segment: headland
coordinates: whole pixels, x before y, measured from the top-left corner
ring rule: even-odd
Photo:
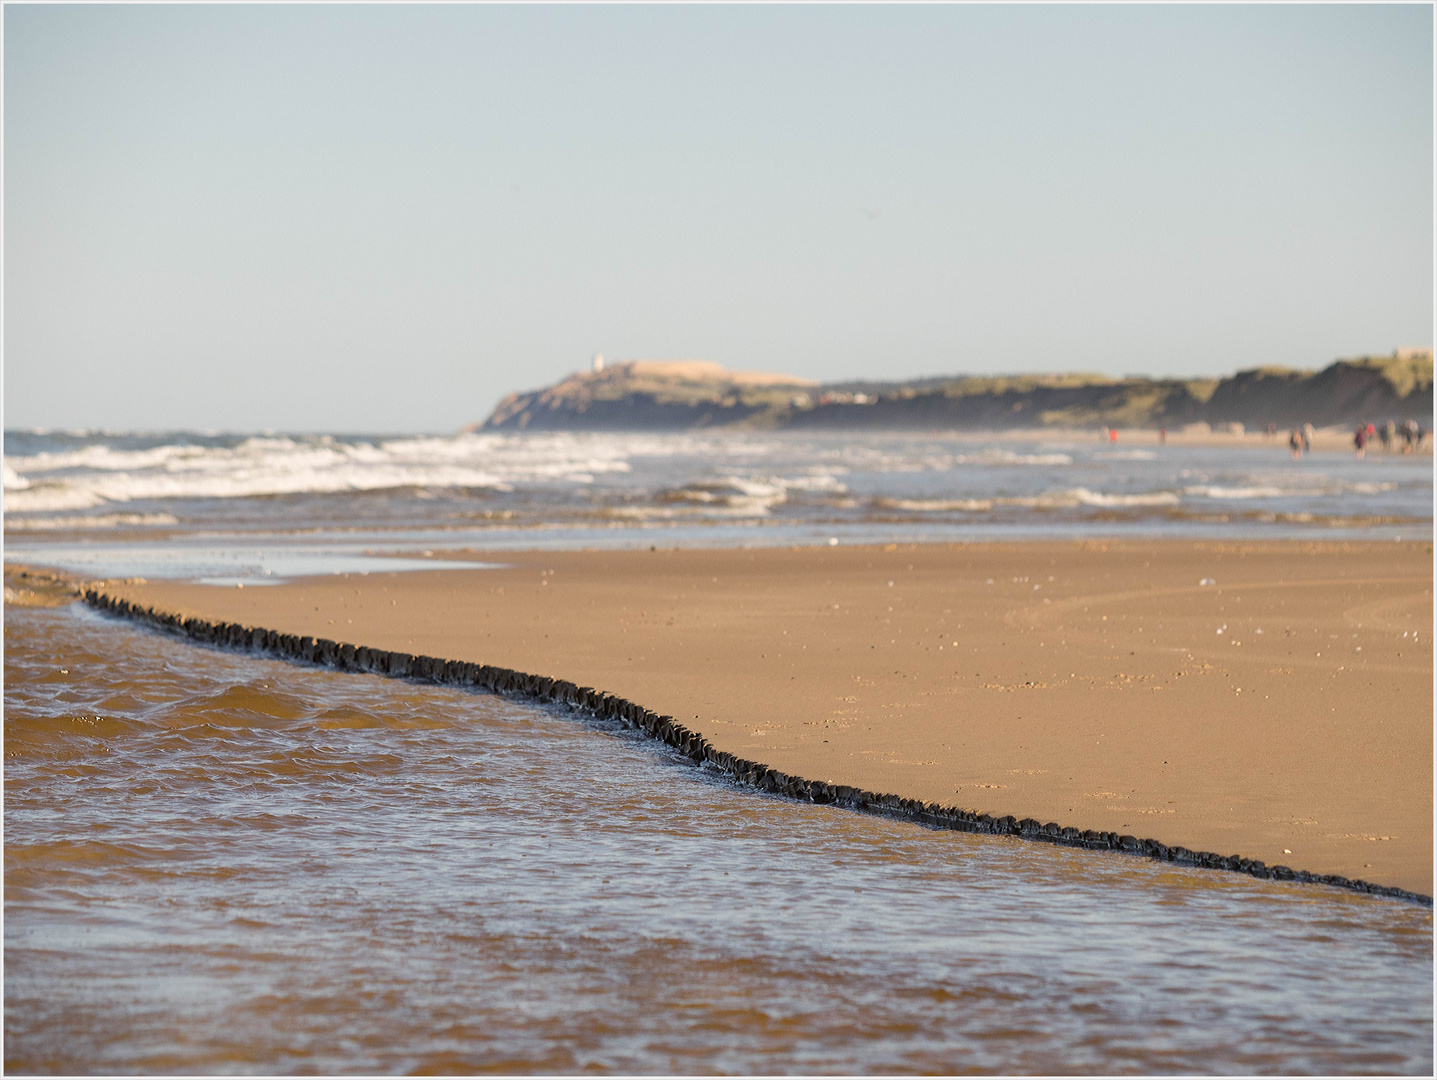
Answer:
[[[1318,371],[1263,366],[1220,378],[1117,378],[1085,373],[931,377],[889,381],[869,380],[819,384],[789,375],[732,371],[710,361],[625,361],[569,376],[551,387],[506,396],[475,430],[682,430],[721,427],[815,431],[1004,431],[1012,429],[1063,430],[1105,428],[1187,431],[1194,433],[1284,430],[1309,424],[1326,427],[1412,422],[1431,429],[1433,413],[1433,360],[1430,348],[1337,360]]]

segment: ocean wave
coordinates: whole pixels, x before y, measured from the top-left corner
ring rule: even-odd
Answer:
[[[687,505],[724,516],[751,517],[765,516],[775,507],[788,501],[792,492],[828,494],[844,494],[847,490],[830,470],[817,470],[805,475],[752,477],[728,476],[694,481],[676,488],[666,488],[654,493],[653,502],[660,505]],[[630,507],[621,512],[631,515],[655,516],[651,511]]]
[[[515,483],[551,481],[590,484],[597,475],[629,472],[631,455],[643,445],[565,436],[542,438],[466,434],[458,437],[421,437],[356,443],[326,436],[312,438],[254,437],[227,447],[169,444],[130,451],[102,444],[7,459],[4,481],[7,512],[46,512],[80,510],[129,501],[195,498],[227,498],[417,488],[510,490]]]
[[[875,501],[875,505],[887,509],[898,509],[919,512],[984,512],[992,509],[995,503],[994,499],[890,499],[882,498]]]
[[[1133,494],[1114,494],[1092,491],[1086,488],[1074,488],[1070,493],[1078,502],[1084,505],[1109,508],[1114,507],[1148,507],[1177,505],[1180,501],[1178,494],[1170,491],[1162,491]]]
[[[1344,491],[1359,494],[1375,494],[1395,490],[1398,485],[1390,482],[1345,482],[1341,484]]]
[[[1180,500],[1176,493],[1168,491],[1151,492],[1132,494],[1117,494],[1091,490],[1083,486],[1059,492],[1052,492],[1034,496],[998,498],[994,500],[995,504],[1033,509],[1070,508],[1088,506],[1107,508],[1124,507],[1151,507],[1176,505]]]
[[[1300,477],[1285,483],[1257,483],[1229,485],[1206,484],[1189,486],[1183,489],[1185,494],[1223,500],[1330,497],[1345,494],[1378,494],[1393,490],[1398,486],[1394,483],[1380,482],[1346,481],[1326,478],[1314,478],[1317,482],[1303,483]]]
[[[1318,494],[1314,491],[1296,491],[1274,486],[1243,486],[1195,485],[1184,488],[1184,493],[1188,495],[1203,496],[1215,499],[1235,499],[1270,498],[1306,494]]]
[[[138,500],[216,499],[412,489],[484,489],[504,492],[521,483],[588,484],[601,476],[631,472],[637,459],[743,462],[785,459],[815,463],[802,475],[784,476],[779,483],[784,492],[743,491],[749,509],[780,500],[787,491],[842,492],[838,478],[854,467],[881,472],[945,471],[966,466],[1065,466],[1073,463],[1070,454],[1054,452],[1021,453],[999,447],[968,453],[932,453],[930,444],[914,455],[852,445],[809,444],[744,433],[556,433],[529,434],[466,433],[461,435],[359,439],[328,435],[304,436],[266,435],[219,437],[219,444],[184,435],[153,445],[149,436],[116,434],[105,441],[52,445],[39,452],[7,455],[4,473],[5,510],[25,514],[74,513]],[[88,431],[72,438],[98,438]]]
[[[1166,491],[1131,494],[1111,494],[1081,487],[1031,496],[998,496],[983,498],[914,499],[879,498],[874,501],[875,506],[886,509],[898,509],[919,512],[982,512],[998,507],[1007,507],[1038,510],[1051,509],[1070,509],[1082,506],[1109,508],[1120,507],[1155,507],[1176,505],[1180,500],[1176,493]]]
[[[449,528],[499,520],[525,524],[600,519],[614,526],[639,519],[720,526],[741,521],[840,521],[870,513],[876,518],[978,525],[987,516],[1008,518],[1101,519],[1339,508],[1346,514],[1419,514],[1432,503],[1427,478],[1406,475],[1412,463],[1379,458],[1358,471],[1286,467],[1286,453],[1231,455],[1220,463],[1170,447],[1162,453],[1064,445],[1000,446],[908,435],[803,437],[754,432],[488,433],[382,437],[164,434],[75,437],[8,432],[3,484],[6,526],[36,539],[42,531],[175,527],[174,517],[197,526]],[[223,499],[260,499],[252,506],[220,505]]]

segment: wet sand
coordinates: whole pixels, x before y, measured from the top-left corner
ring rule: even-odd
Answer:
[[[245,590],[173,583],[111,583],[105,591],[159,609],[388,649],[500,665],[608,690],[680,721],[719,749],[806,777],[975,810],[1114,831],[1432,894],[1432,559],[1429,543],[1078,543],[1066,542],[799,549],[484,553],[473,558],[507,563],[503,569],[334,577]]]

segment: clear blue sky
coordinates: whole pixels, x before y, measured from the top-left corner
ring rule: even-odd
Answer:
[[[697,357],[826,379],[1035,369],[1203,375],[1268,363],[1315,367],[1336,358],[1433,340],[1433,15],[1430,6],[568,7],[269,6],[9,6],[5,8],[5,425],[374,431],[446,430],[483,417],[502,393],[552,382],[600,351],[609,357]]]

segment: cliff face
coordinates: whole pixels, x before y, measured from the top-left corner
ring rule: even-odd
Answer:
[[[1429,420],[1433,414],[1433,364],[1430,352],[1423,358],[1369,358],[1337,362],[1318,372],[1263,369],[1241,372],[1220,382],[1207,406],[1209,422],[1240,422],[1252,427],[1274,422],[1283,428],[1311,421],[1318,426],[1406,418]]]
[[[1178,427],[1192,422],[1241,423],[1248,427],[1353,424],[1360,420],[1413,419],[1430,424],[1433,413],[1433,364],[1431,352],[1337,361],[1319,372],[1268,368],[1245,371],[1220,380],[1111,379],[1090,375],[925,379],[906,384],[836,384],[827,388],[788,376],[729,371],[710,363],[636,361],[573,376],[545,390],[507,396],[479,428],[488,430],[676,430],[731,425],[769,428],[907,430],[1114,426]]]

